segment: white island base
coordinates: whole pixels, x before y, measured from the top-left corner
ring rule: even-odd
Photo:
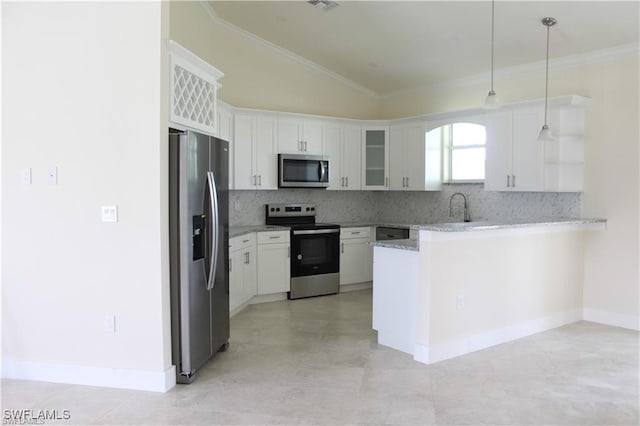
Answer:
[[[373,327],[378,333],[378,343],[413,355],[416,361],[430,364],[574,322],[582,319],[582,297],[585,230],[605,228],[601,221],[596,223],[566,223],[486,228],[469,226],[456,232],[420,229],[419,242],[374,243],[373,318]]]

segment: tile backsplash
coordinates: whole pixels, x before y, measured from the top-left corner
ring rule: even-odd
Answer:
[[[467,196],[472,221],[523,218],[558,217],[580,217],[582,208],[582,195],[578,193],[544,193],[484,192],[482,184],[443,185],[443,190],[434,192],[358,191],[337,191],[298,189],[283,189],[276,191],[230,191],[230,220],[232,226],[259,225],[265,222],[265,203],[315,203],[318,207],[317,222],[352,222],[424,223],[449,220],[449,197],[456,192],[461,192]],[[454,200],[454,219],[461,219],[463,200],[457,196]]]

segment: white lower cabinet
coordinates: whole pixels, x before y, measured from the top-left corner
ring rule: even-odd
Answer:
[[[256,265],[256,234],[252,233],[229,239],[229,303],[230,315],[233,316],[257,294]]]
[[[358,227],[354,228],[342,228],[340,240],[340,285],[347,285],[372,281],[373,275],[373,248],[370,244],[371,240],[373,234],[370,227]]]
[[[258,233],[257,258],[258,283],[257,290],[257,295],[263,295],[286,292],[290,291],[290,244],[289,231],[271,231]]]

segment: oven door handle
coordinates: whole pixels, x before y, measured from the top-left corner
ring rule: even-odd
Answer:
[[[322,234],[326,234],[339,233],[341,229],[320,229],[316,230],[293,230],[293,235],[305,235]]]

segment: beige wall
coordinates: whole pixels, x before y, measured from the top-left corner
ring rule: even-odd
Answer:
[[[377,115],[378,102],[369,95],[287,58],[228,29],[212,20],[200,2],[177,1],[171,3],[170,37],[226,74],[221,80],[222,88],[219,95],[220,99],[236,107],[252,108],[354,118],[371,118]]]
[[[163,390],[171,370],[168,292],[166,195],[167,155],[166,85],[161,78],[162,36],[166,7],[159,3],[13,3],[2,3],[2,329],[3,376],[110,386]],[[100,205],[118,205],[119,223],[101,223]],[[57,165],[58,185],[47,184],[46,169]],[[34,177],[30,185],[20,183],[21,169],[31,167]],[[105,331],[104,316],[116,315],[116,333]]]

